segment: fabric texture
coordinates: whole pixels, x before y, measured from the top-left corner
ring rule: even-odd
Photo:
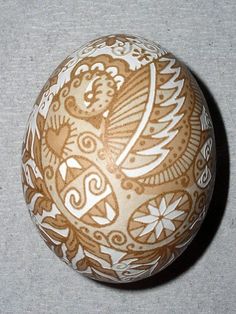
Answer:
[[[0,313],[81,313],[220,313],[235,313],[236,303],[235,295],[236,287],[236,197],[234,192],[236,184],[236,144],[235,140],[236,110],[235,100],[236,66],[236,2],[232,0],[222,2],[213,0],[206,1],[168,0],[153,1],[149,0],[73,1],[33,1],[0,0],[0,191],[0,249]],[[22,194],[20,171],[21,146],[27,120],[35,100],[43,85],[51,73],[66,56],[88,41],[110,33],[125,33],[139,35],[158,42],[185,63],[195,75],[207,100],[215,128],[218,160],[215,192],[205,221],[198,235],[183,255],[174,263],[164,271],[149,279],[128,285],[118,286],[99,283],[88,279],[76,273],[64,264],[48,249],[40,238],[30,219]]]

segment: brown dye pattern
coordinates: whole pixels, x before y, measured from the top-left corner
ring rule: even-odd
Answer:
[[[31,116],[22,149],[22,179],[25,198],[30,210],[30,214],[47,245],[61,258],[75,269],[94,279],[113,282],[135,281],[154,274],[167,266],[184,250],[199,228],[209,205],[214,183],[215,163],[215,145],[212,124],[206,103],[197,83],[185,67],[171,54],[164,51],[161,56],[152,58],[154,51],[152,45],[133,36],[111,35],[91,42],[83,51],[97,51],[96,55],[81,57],[72,67],[69,79],[60,86],[59,76],[69,68],[73,62],[72,56],[65,60],[46,83],[35,104],[35,119]],[[126,54],[146,63],[134,71],[128,61],[124,58]],[[49,107],[45,116],[39,111],[46,106],[42,99],[51,96]],[[107,54],[98,52],[106,45],[112,50]],[[50,96],[50,90],[59,84],[56,92]]]

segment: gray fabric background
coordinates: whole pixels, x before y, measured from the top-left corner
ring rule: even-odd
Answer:
[[[169,0],[153,1],[149,0],[75,1],[0,1],[0,7],[0,191],[0,309],[1,313],[146,313],[236,313],[236,191],[236,144],[235,140],[236,110],[235,100],[236,96],[236,0],[219,1],[215,0],[188,1],[183,0],[175,1]],[[40,238],[30,220],[22,195],[20,179],[20,155],[22,139],[27,119],[37,95],[49,75],[67,55],[89,40],[101,35],[118,32],[126,32],[140,35],[158,41],[169,50],[173,52],[191,68],[200,80],[211,111],[216,130],[218,157],[218,171],[213,201],[205,222],[197,237],[187,251],[170,267],[158,275],[148,280],[123,287],[104,285],[87,279],[77,274],[57,259]]]

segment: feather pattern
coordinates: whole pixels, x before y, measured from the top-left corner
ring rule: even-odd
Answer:
[[[159,59],[159,64],[163,63],[162,68],[154,62],[148,64],[137,71],[129,77],[117,95],[106,121],[104,140],[112,157],[116,164],[127,177],[140,179],[143,183],[156,184],[154,179],[147,181],[150,173],[157,170],[159,165],[165,160],[172,149],[170,143],[177,135],[179,131],[179,124],[186,113],[182,109],[186,97],[181,94],[184,85],[184,81],[180,75],[181,71],[180,67],[176,63],[176,59],[166,56]],[[163,84],[159,82],[159,75],[167,78]]]

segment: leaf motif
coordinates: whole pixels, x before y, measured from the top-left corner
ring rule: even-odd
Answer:
[[[64,257],[63,256],[63,252],[61,247],[62,245],[63,244],[59,244],[57,245],[51,241],[51,240],[45,232],[44,232],[36,225],[37,228],[39,232],[44,240],[46,244],[49,248],[50,250],[51,248],[51,251],[53,246],[53,250],[57,256],[60,258]]]
[[[96,272],[96,270],[105,275],[118,279],[118,277],[115,271],[111,269],[107,268],[107,269],[102,267],[100,263],[96,260],[90,257],[86,256],[83,259],[79,260],[76,264],[78,271],[84,271],[88,269],[90,267],[93,274],[93,277],[100,279],[104,279]]]
[[[58,245],[54,245],[54,251],[56,255],[60,258],[64,257],[63,256],[62,245],[60,244]]]
[[[71,261],[75,256],[78,250],[79,246],[78,238],[77,238],[76,234],[72,228],[69,231],[69,233],[66,241],[65,244],[67,248],[67,252],[66,253],[68,260],[70,260]]]
[[[30,187],[28,187],[25,193],[25,199],[27,204],[30,204],[31,201],[36,192],[34,188]]]
[[[30,166],[28,169],[29,169],[31,179],[34,186],[34,188],[30,187],[27,188],[25,194],[26,203],[29,204],[36,193],[39,193],[43,196],[39,196],[36,201],[34,205],[33,213],[36,215],[37,213],[41,215],[42,215],[43,211],[50,211],[53,201],[48,191],[44,181],[40,178],[36,178],[34,173]]]
[[[24,164],[31,158],[30,152],[25,148],[25,150],[23,150],[22,161]]]
[[[50,237],[56,241],[64,243],[65,241],[65,237],[61,235],[50,229],[43,227],[42,227],[43,229],[49,236]]]
[[[47,211],[47,212],[51,211],[52,205],[52,201],[48,199],[43,196],[42,197],[38,197],[36,201],[34,206],[33,213],[35,216],[38,212],[39,215],[42,215],[43,211]]]
[[[103,279],[107,277],[106,276],[102,276],[96,273],[96,270],[103,274],[108,276],[112,278],[107,280],[113,282],[113,277],[115,281],[118,280],[119,280],[119,278],[117,274],[114,270],[110,269],[103,268],[99,266],[100,267],[96,267],[92,268],[92,270],[94,269],[93,273],[93,277],[103,281],[105,280]]]
[[[140,263],[145,264],[151,261],[156,259],[157,257],[161,255],[161,253],[162,249],[156,249],[154,250],[150,250],[145,252],[131,251],[124,256],[124,257],[120,260],[125,262],[125,260],[133,259],[137,259],[137,263],[142,264]],[[132,263],[135,264],[135,261]]]
[[[21,179],[23,189],[25,185],[26,186],[27,186],[27,182],[26,177],[22,166],[21,168]]]
[[[36,178],[34,173],[31,167],[29,167],[30,176],[33,184],[35,187],[37,193],[41,193],[42,194],[49,199],[51,199],[50,193],[48,191],[46,186],[45,181],[40,178]]]
[[[68,223],[65,217],[60,214],[56,214],[55,218],[51,217],[48,216],[43,219],[42,222],[42,223],[46,223],[50,225],[55,228],[60,229],[64,229],[68,227]]]
[[[89,266],[87,262],[87,258],[84,258],[80,260],[76,263],[76,266],[79,272],[80,271],[85,271]]]
[[[43,173],[42,165],[41,160],[41,139],[40,139],[36,136],[35,136],[33,145],[34,159],[37,166],[38,167],[41,174]],[[36,124],[37,122],[37,127],[39,131],[40,134],[44,133],[43,132],[45,121],[41,115],[39,113],[37,116]]]

